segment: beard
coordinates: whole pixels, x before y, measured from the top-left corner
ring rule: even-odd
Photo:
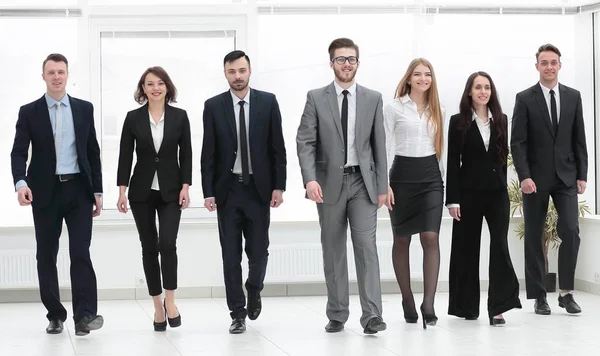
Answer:
[[[232,83],[230,83],[230,88],[236,91],[240,91],[244,89],[248,86],[249,82],[247,81],[243,81],[236,81]]]
[[[341,70],[335,69],[334,68],[334,72],[335,76],[338,80],[339,81],[343,83],[348,83],[353,81],[355,77],[357,70],[355,69],[352,71],[348,73]]]

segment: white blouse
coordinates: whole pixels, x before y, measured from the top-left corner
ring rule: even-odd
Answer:
[[[485,146],[487,152],[489,149],[489,144],[491,132],[490,125],[491,121],[493,121],[493,117],[492,116],[491,111],[488,110],[488,118],[487,122],[484,123],[482,119],[473,111],[473,119],[476,123],[477,125]]]
[[[150,126],[153,142],[156,152],[160,151],[164,134],[164,111],[157,125],[154,121],[151,114],[149,113]],[[152,190],[160,190],[157,172],[155,172],[151,187]]]
[[[430,156],[435,154],[434,138],[434,127],[432,122],[428,120],[430,112],[428,107],[420,118],[417,106],[410,98],[408,94],[402,97],[395,99],[384,107],[384,124],[386,136],[386,146],[388,169],[391,168],[395,155],[410,157],[423,157]],[[445,114],[445,110],[442,106],[442,126],[440,130],[444,130],[443,121]],[[440,159],[440,171],[444,177],[443,161]]]

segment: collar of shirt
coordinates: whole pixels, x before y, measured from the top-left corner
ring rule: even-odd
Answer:
[[[244,100],[247,105],[249,105],[249,99],[251,90],[248,90],[248,91],[243,99],[238,98],[230,89],[230,94],[231,94],[234,106],[235,106],[242,100]]]
[[[549,97],[550,95],[550,90],[554,90],[555,95],[558,95],[559,85],[558,81],[554,88],[548,88],[545,86],[540,82],[541,83],[539,83],[541,87],[545,97]]]
[[[406,94],[398,99],[401,103],[405,105],[409,103],[411,103],[414,105],[415,109],[416,112],[417,110],[417,104],[410,98],[409,94]],[[429,111],[429,107],[428,105],[425,111]]]
[[[338,97],[341,95],[343,90],[348,90],[351,96],[354,96],[356,92],[356,89],[357,85],[355,81],[349,88],[345,89],[341,87],[338,83],[334,81],[334,86]]]
[[[482,122],[484,121],[480,118],[479,117],[475,111],[473,109],[473,113],[472,120],[476,120],[478,117]],[[493,117],[491,112],[488,108],[488,117],[490,121],[493,121]],[[489,121],[488,122],[489,124]]]
[[[52,108],[57,104],[55,103],[60,102],[62,105],[63,106],[69,107],[69,102],[68,95],[65,94],[59,101],[58,99],[58,101],[51,97],[46,93],[45,96],[48,108]]]
[[[148,110],[148,112],[150,123],[155,125],[156,126],[157,126],[162,122],[164,121],[164,117],[165,115],[164,110],[158,123],[155,122],[150,112]]]

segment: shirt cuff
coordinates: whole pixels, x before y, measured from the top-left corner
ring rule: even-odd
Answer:
[[[205,200],[212,199],[214,199],[214,197],[209,197],[205,198]]]
[[[27,182],[25,180],[21,180],[17,182],[15,186],[15,190],[17,191],[21,188],[24,187],[28,187]]]
[[[448,204],[447,207],[448,209],[453,208],[460,208],[460,204]]]

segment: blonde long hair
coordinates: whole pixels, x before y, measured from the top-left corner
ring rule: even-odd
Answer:
[[[412,60],[396,89],[394,98],[400,98],[408,94],[410,94],[411,88],[409,84],[412,74],[418,65],[424,65],[430,70],[432,80],[431,85],[425,96],[426,96],[426,104],[429,108],[430,114],[427,120],[432,123],[434,128],[434,146],[437,158],[441,159],[443,147],[443,130],[442,115],[437,86],[437,82],[434,70],[430,62],[424,58],[417,58]]]

